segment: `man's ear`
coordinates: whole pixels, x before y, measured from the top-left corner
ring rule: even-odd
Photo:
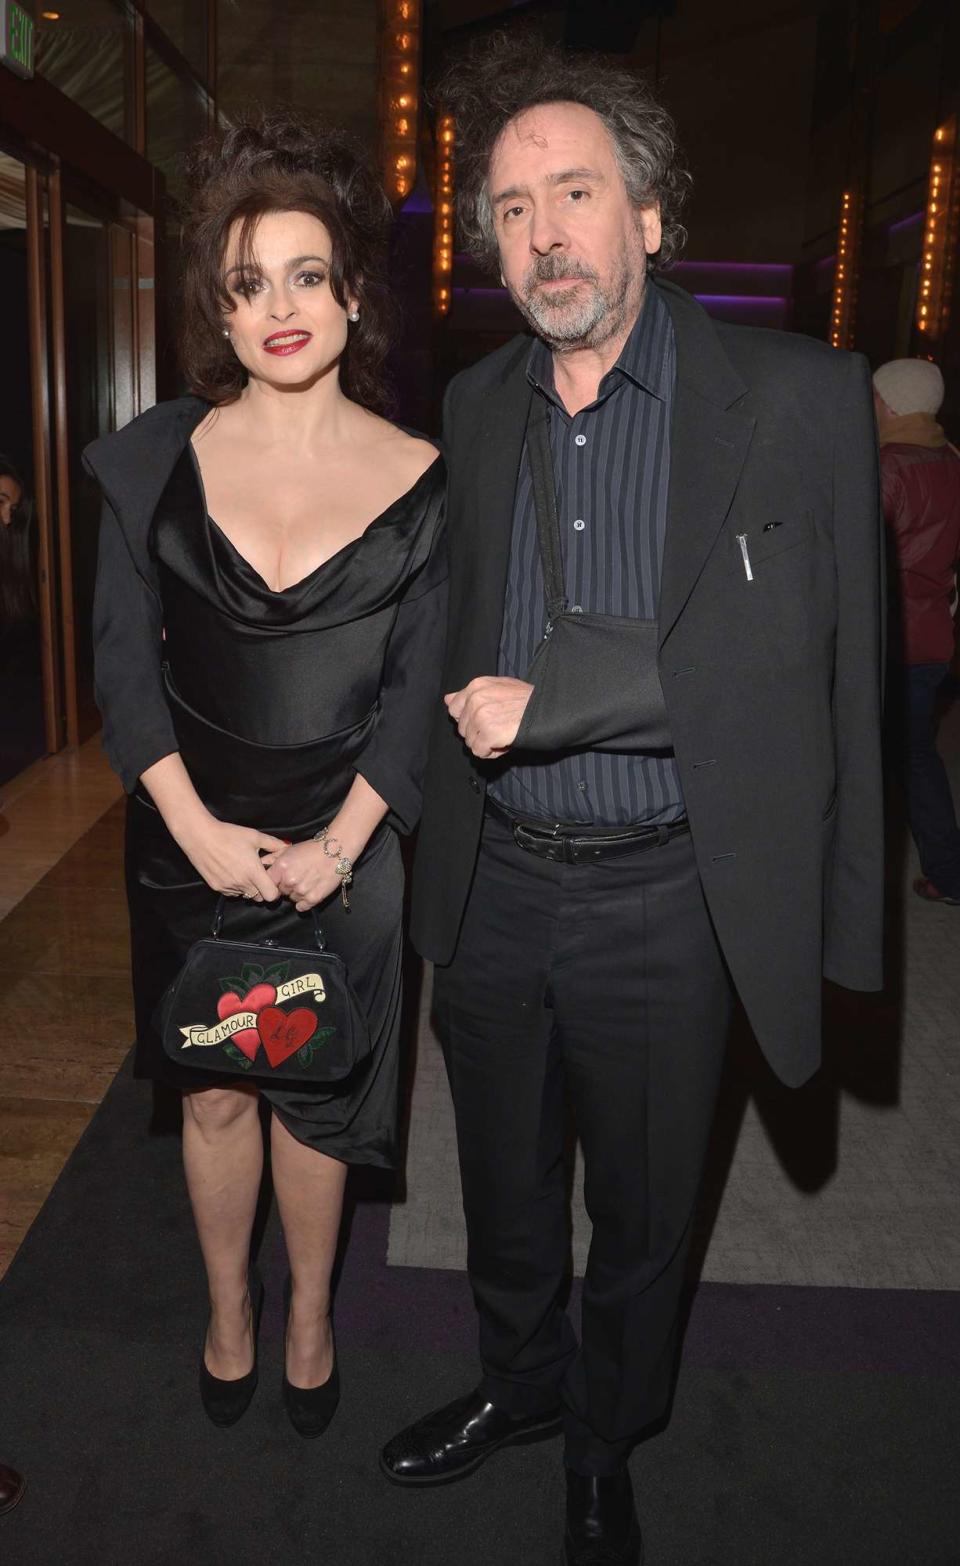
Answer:
[[[645,250],[649,254],[654,254],[660,249],[662,241],[662,226],[659,202],[640,207],[639,214],[639,225],[643,238]]]

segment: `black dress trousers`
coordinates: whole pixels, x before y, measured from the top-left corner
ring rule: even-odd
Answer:
[[[516,846],[507,825],[488,815],[464,926],[453,963],[435,971],[435,1005],[455,1107],[468,1244],[468,1270],[479,1314],[483,1388],[491,1402],[519,1416],[563,1403],[567,1464],[587,1474],[607,1474],[622,1463],[641,1431],[664,1413],[670,1394],[682,1283],[692,1218],[714,1109],[731,1011],[732,991],[705,904],[689,836],[680,835],[661,847],[588,865],[565,865],[543,860]],[[582,1341],[579,1345],[560,1301],[570,1252],[564,1154],[566,1096],[570,1098],[585,1159],[585,1200],[593,1231],[583,1290]]]

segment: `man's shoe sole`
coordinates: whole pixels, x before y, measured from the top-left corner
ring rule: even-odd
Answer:
[[[420,1476],[403,1476],[394,1473],[380,1454],[380,1469],[391,1482],[401,1487],[412,1488],[436,1486],[455,1482],[472,1474],[490,1457],[503,1448],[533,1443],[558,1432],[562,1423],[559,1412],[541,1424],[530,1426],[515,1434],[507,1434],[498,1441],[487,1446],[483,1451],[452,1471]]]

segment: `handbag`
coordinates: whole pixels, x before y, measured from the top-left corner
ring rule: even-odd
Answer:
[[[314,947],[306,949],[279,945],[275,940],[239,941],[222,938],[225,898],[218,899],[210,936],[194,941],[176,978],[167,990],[158,1010],[158,1023],[164,1051],[176,1064],[235,1079],[239,1076],[262,1082],[334,1085],[346,1079],[372,1050],[369,1029],[341,956],[327,950],[317,911],[313,910]]]

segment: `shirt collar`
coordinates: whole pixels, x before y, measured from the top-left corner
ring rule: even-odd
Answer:
[[[601,380],[596,401],[602,400],[624,377],[662,401],[668,401],[670,390],[667,348],[672,329],[670,314],[657,288],[648,281],[641,310],[615,365]],[[527,365],[527,378],[537,391],[556,403],[552,353],[545,343],[537,337],[532,344]]]

